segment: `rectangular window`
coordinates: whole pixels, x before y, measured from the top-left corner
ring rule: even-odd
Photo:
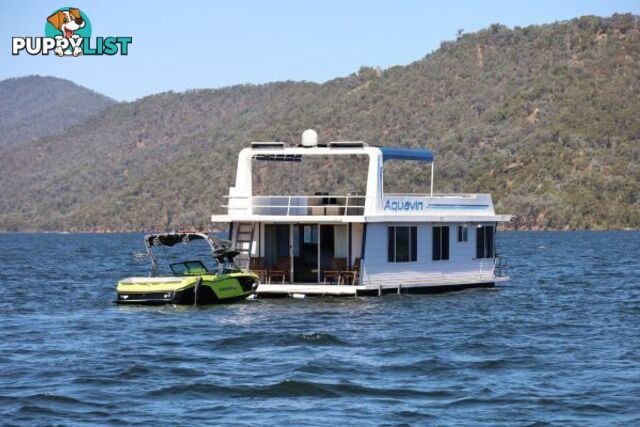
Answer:
[[[432,252],[432,258],[434,261],[445,260],[449,260],[449,226],[434,226],[433,229]]]
[[[481,226],[477,228],[476,245],[476,258],[480,259],[485,258],[494,258],[494,251],[495,246],[494,242],[495,230],[494,226]]]
[[[396,257],[395,262],[408,262],[410,258],[410,235],[408,227],[397,227],[395,232],[396,236],[396,247],[395,249],[396,253]]]
[[[465,226],[458,226],[458,236],[457,241],[460,242],[467,242],[468,240],[468,228]]]
[[[388,226],[388,262],[415,262],[417,259],[417,226]]]

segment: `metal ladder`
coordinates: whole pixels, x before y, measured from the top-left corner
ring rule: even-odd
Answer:
[[[241,254],[236,258],[238,266],[245,269],[249,268],[249,262],[252,250],[254,232],[255,228],[254,223],[238,223],[236,232],[234,249]]]

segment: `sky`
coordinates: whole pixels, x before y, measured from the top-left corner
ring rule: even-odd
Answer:
[[[322,82],[353,73],[363,65],[385,67],[412,63],[438,48],[442,41],[455,39],[458,29],[473,33],[496,22],[511,27],[547,23],[587,15],[609,16],[615,13],[640,13],[640,0],[600,1],[579,0],[493,1],[415,1],[341,0],[303,1],[299,0],[225,1],[164,1],[76,0],[69,2],[42,0],[12,0],[3,5],[5,18],[0,29],[0,79],[37,74],[65,78],[121,101],[130,101],[154,93],[201,88],[216,88],[238,84],[290,80]],[[56,9],[67,6],[80,8],[90,18],[93,36],[131,36],[133,40],[127,56],[89,56],[74,58],[61,58],[54,56],[11,55],[11,38],[19,36],[44,36],[45,19]]]

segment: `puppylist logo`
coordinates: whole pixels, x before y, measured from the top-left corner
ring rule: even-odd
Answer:
[[[30,55],[47,55],[51,52],[60,57],[76,57],[80,55],[128,55],[129,46],[132,42],[132,37],[96,37],[92,42],[91,35],[91,23],[87,15],[78,8],[65,7],[56,10],[48,16],[45,25],[45,37],[12,37],[12,55],[20,55],[23,51]]]

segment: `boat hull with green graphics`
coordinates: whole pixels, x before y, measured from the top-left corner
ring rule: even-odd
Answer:
[[[124,279],[117,284],[117,304],[173,304],[202,305],[222,303],[228,303],[245,299],[254,293],[258,284],[257,276],[247,273],[233,273],[220,276],[212,275],[193,276],[181,278],[177,277],[162,277],[152,278],[144,277]]]
[[[151,261],[152,269],[149,277],[131,277],[119,281],[116,288],[117,296],[115,302],[119,304],[144,304],[148,305],[167,304],[200,305],[227,303],[244,300],[256,292],[259,282],[258,275],[240,270],[232,261],[239,252],[227,250],[225,242],[201,233],[170,233],[145,236],[146,254],[140,253],[134,255],[139,259],[147,258]],[[214,268],[210,270],[202,261],[197,260],[178,262],[170,264],[172,275],[157,276],[157,260],[152,251],[153,247],[170,247],[180,243],[188,243],[194,240],[206,240],[209,244],[214,260]]]

